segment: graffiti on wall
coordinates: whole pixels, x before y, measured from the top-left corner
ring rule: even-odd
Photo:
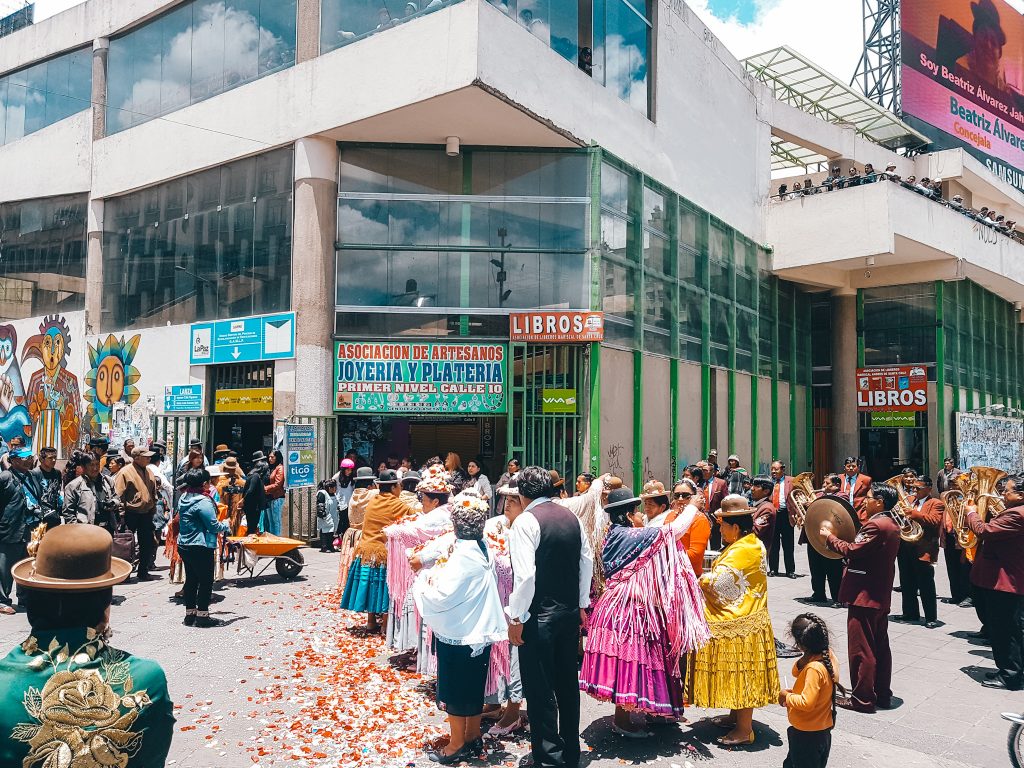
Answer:
[[[56,315],[47,315],[39,325],[39,333],[25,340],[21,360],[22,369],[28,360],[38,360],[42,367],[32,373],[25,391],[25,400],[30,421],[28,435],[35,450],[50,445],[58,450],[58,455],[64,456],[78,443],[81,425],[81,402],[78,381],[74,374],[67,370],[68,358],[71,346],[71,335],[65,317]]]
[[[128,340],[110,335],[97,341],[95,345],[87,344],[89,369],[84,379],[86,390],[84,398],[89,404],[86,413],[88,431],[93,434],[105,434],[111,427],[116,404],[122,403],[130,407],[140,398],[140,390],[134,385],[141,379],[141,373],[133,364],[142,337],[137,334]]]

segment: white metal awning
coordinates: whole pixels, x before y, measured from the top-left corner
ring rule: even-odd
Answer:
[[[786,46],[746,58],[743,63],[748,73],[771,88],[775,98],[822,120],[852,128],[856,133],[873,142],[890,149],[923,146],[930,140],[875,102],[871,101],[811,61]],[[828,160],[819,153],[789,141],[774,139],[772,170],[806,166]]]

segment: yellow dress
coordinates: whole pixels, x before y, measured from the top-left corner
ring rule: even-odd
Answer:
[[[767,605],[767,567],[765,547],[752,532],[728,546],[714,561],[710,570],[701,575],[700,584],[705,597],[705,610],[712,637],[710,642],[690,656],[688,680],[690,702],[698,707],[721,709],[754,708],[777,702],[780,689],[773,632]]]

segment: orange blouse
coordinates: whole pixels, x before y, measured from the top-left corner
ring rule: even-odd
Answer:
[[[703,571],[704,555],[707,548],[711,532],[711,523],[705,514],[699,513],[695,518],[689,529],[682,538],[681,542],[692,565],[695,575],[701,576]]]

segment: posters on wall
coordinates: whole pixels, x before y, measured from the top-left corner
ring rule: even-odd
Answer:
[[[368,343],[337,342],[335,346],[335,411],[345,412],[492,414],[506,412],[507,347],[502,344],[372,342]]]
[[[902,46],[902,107],[904,119],[934,141],[939,148],[961,147],[980,159],[994,173],[1019,189],[1024,188],[1024,17],[1003,0],[901,0]]]
[[[975,466],[990,466],[1009,472],[1020,472],[1024,466],[1024,420],[1011,418],[965,413],[956,413],[956,421],[958,466],[965,469]]]

